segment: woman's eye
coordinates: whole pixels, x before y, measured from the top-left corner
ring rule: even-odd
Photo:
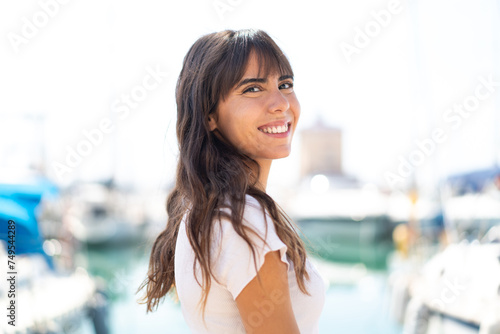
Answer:
[[[293,87],[293,83],[291,82],[286,82],[280,85],[280,89],[292,89]]]
[[[251,86],[253,87],[249,87],[242,92],[244,93],[251,92],[249,93],[255,92],[259,92],[261,89],[260,88],[256,86]]]

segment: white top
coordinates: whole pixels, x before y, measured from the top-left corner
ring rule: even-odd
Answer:
[[[194,253],[187,237],[184,219],[181,223],[175,251],[175,275],[176,287],[184,318],[193,333],[215,333],[219,334],[234,333],[245,333],[245,329],[236,304],[235,299],[242,290],[256,275],[252,253],[247,243],[235,231],[230,221],[223,218],[221,224],[214,224],[213,256],[212,265],[214,276],[219,280],[220,284],[212,279],[205,311],[205,326],[202,318],[201,307],[197,307],[202,295],[202,291],[193,274]],[[265,227],[267,219],[268,232],[266,240],[269,246],[252,233],[248,233],[255,249],[258,270],[262,265],[267,252],[280,250],[281,260],[288,266],[288,278],[291,301],[295,317],[301,334],[311,334],[319,332],[318,327],[319,318],[324,305],[326,286],[316,267],[307,258],[306,269],[310,276],[310,281],[305,280],[306,287],[311,296],[302,293],[296,280],[293,263],[286,255],[287,246],[280,240],[276,233],[273,222],[269,216],[265,219],[260,205],[256,199],[247,195],[243,219],[245,225],[250,226],[265,239]],[[257,325],[266,314],[274,305],[269,305],[262,307],[262,314],[253,314],[248,323]],[[199,282],[203,284],[200,267],[197,263],[197,275]]]

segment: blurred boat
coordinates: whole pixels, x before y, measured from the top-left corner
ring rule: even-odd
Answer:
[[[441,333],[460,334],[465,333],[500,334],[500,227],[490,228],[485,241],[481,243],[477,241],[470,243],[466,241],[459,244],[452,244],[426,262],[420,274],[412,277],[409,283],[409,294],[410,298],[405,312],[404,327],[404,333]]]
[[[131,193],[119,190],[110,183],[87,183],[74,186],[67,195],[70,197],[70,203],[67,215],[69,228],[75,238],[80,241],[90,245],[110,245],[130,243],[141,240],[145,237],[147,228],[147,219],[144,211],[143,200],[139,196],[135,196]]]
[[[355,179],[344,176],[333,176],[317,175],[313,177],[305,179],[297,194],[288,204],[288,211],[305,236],[306,242],[312,252],[323,258],[331,261],[347,263],[362,263],[370,268],[385,268],[387,255],[393,250],[392,233],[395,225],[388,214],[388,198],[373,185],[361,186]]]
[[[450,177],[443,186],[444,210],[445,223],[451,237],[456,240],[465,239],[472,239],[480,238],[492,227],[500,224],[500,168],[492,168],[484,170],[461,174]]]
[[[469,333],[492,334],[500,334],[500,173],[498,169],[492,169],[456,175],[447,179],[442,186],[443,215],[447,238],[451,243],[430,257],[421,257],[418,262],[427,259],[422,265],[413,261],[410,266],[413,269],[395,272],[391,279],[393,288],[392,299],[393,314],[399,321],[404,323],[404,333],[424,333],[463,334]],[[414,249],[415,254],[423,254],[423,249]]]
[[[16,314],[15,326],[4,326],[3,333],[70,333],[76,331],[83,326],[85,320],[92,322],[96,334],[109,334],[107,323],[107,303],[104,295],[95,280],[82,268],[62,272],[57,269],[52,257],[45,250],[54,244],[44,238],[40,231],[36,213],[42,196],[55,195],[58,191],[56,187],[42,177],[31,174],[23,176],[17,183],[11,176],[8,181],[0,180],[0,227],[0,261],[6,265],[8,254],[15,265],[9,269],[15,272],[15,296],[7,292],[6,285],[0,285],[0,304],[5,307],[15,300]],[[15,239],[9,238],[8,229],[9,221],[13,221],[15,226]],[[15,246],[15,258],[7,251],[12,244]]]

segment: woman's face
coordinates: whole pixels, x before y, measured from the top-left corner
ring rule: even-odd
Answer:
[[[268,159],[276,159],[286,157],[290,154],[292,138],[300,115],[300,106],[293,89],[293,78],[289,76],[281,76],[271,72],[268,77],[259,77],[259,69],[258,58],[252,52],[245,72],[240,82],[233,87],[224,100],[220,100],[215,115],[210,116],[209,123],[212,131],[217,129],[225,139],[242,152],[260,163]]]

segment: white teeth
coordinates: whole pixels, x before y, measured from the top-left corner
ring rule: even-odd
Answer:
[[[264,128],[261,129],[262,132],[269,133],[284,133],[288,131],[288,124],[286,124],[282,126],[276,126]]]

